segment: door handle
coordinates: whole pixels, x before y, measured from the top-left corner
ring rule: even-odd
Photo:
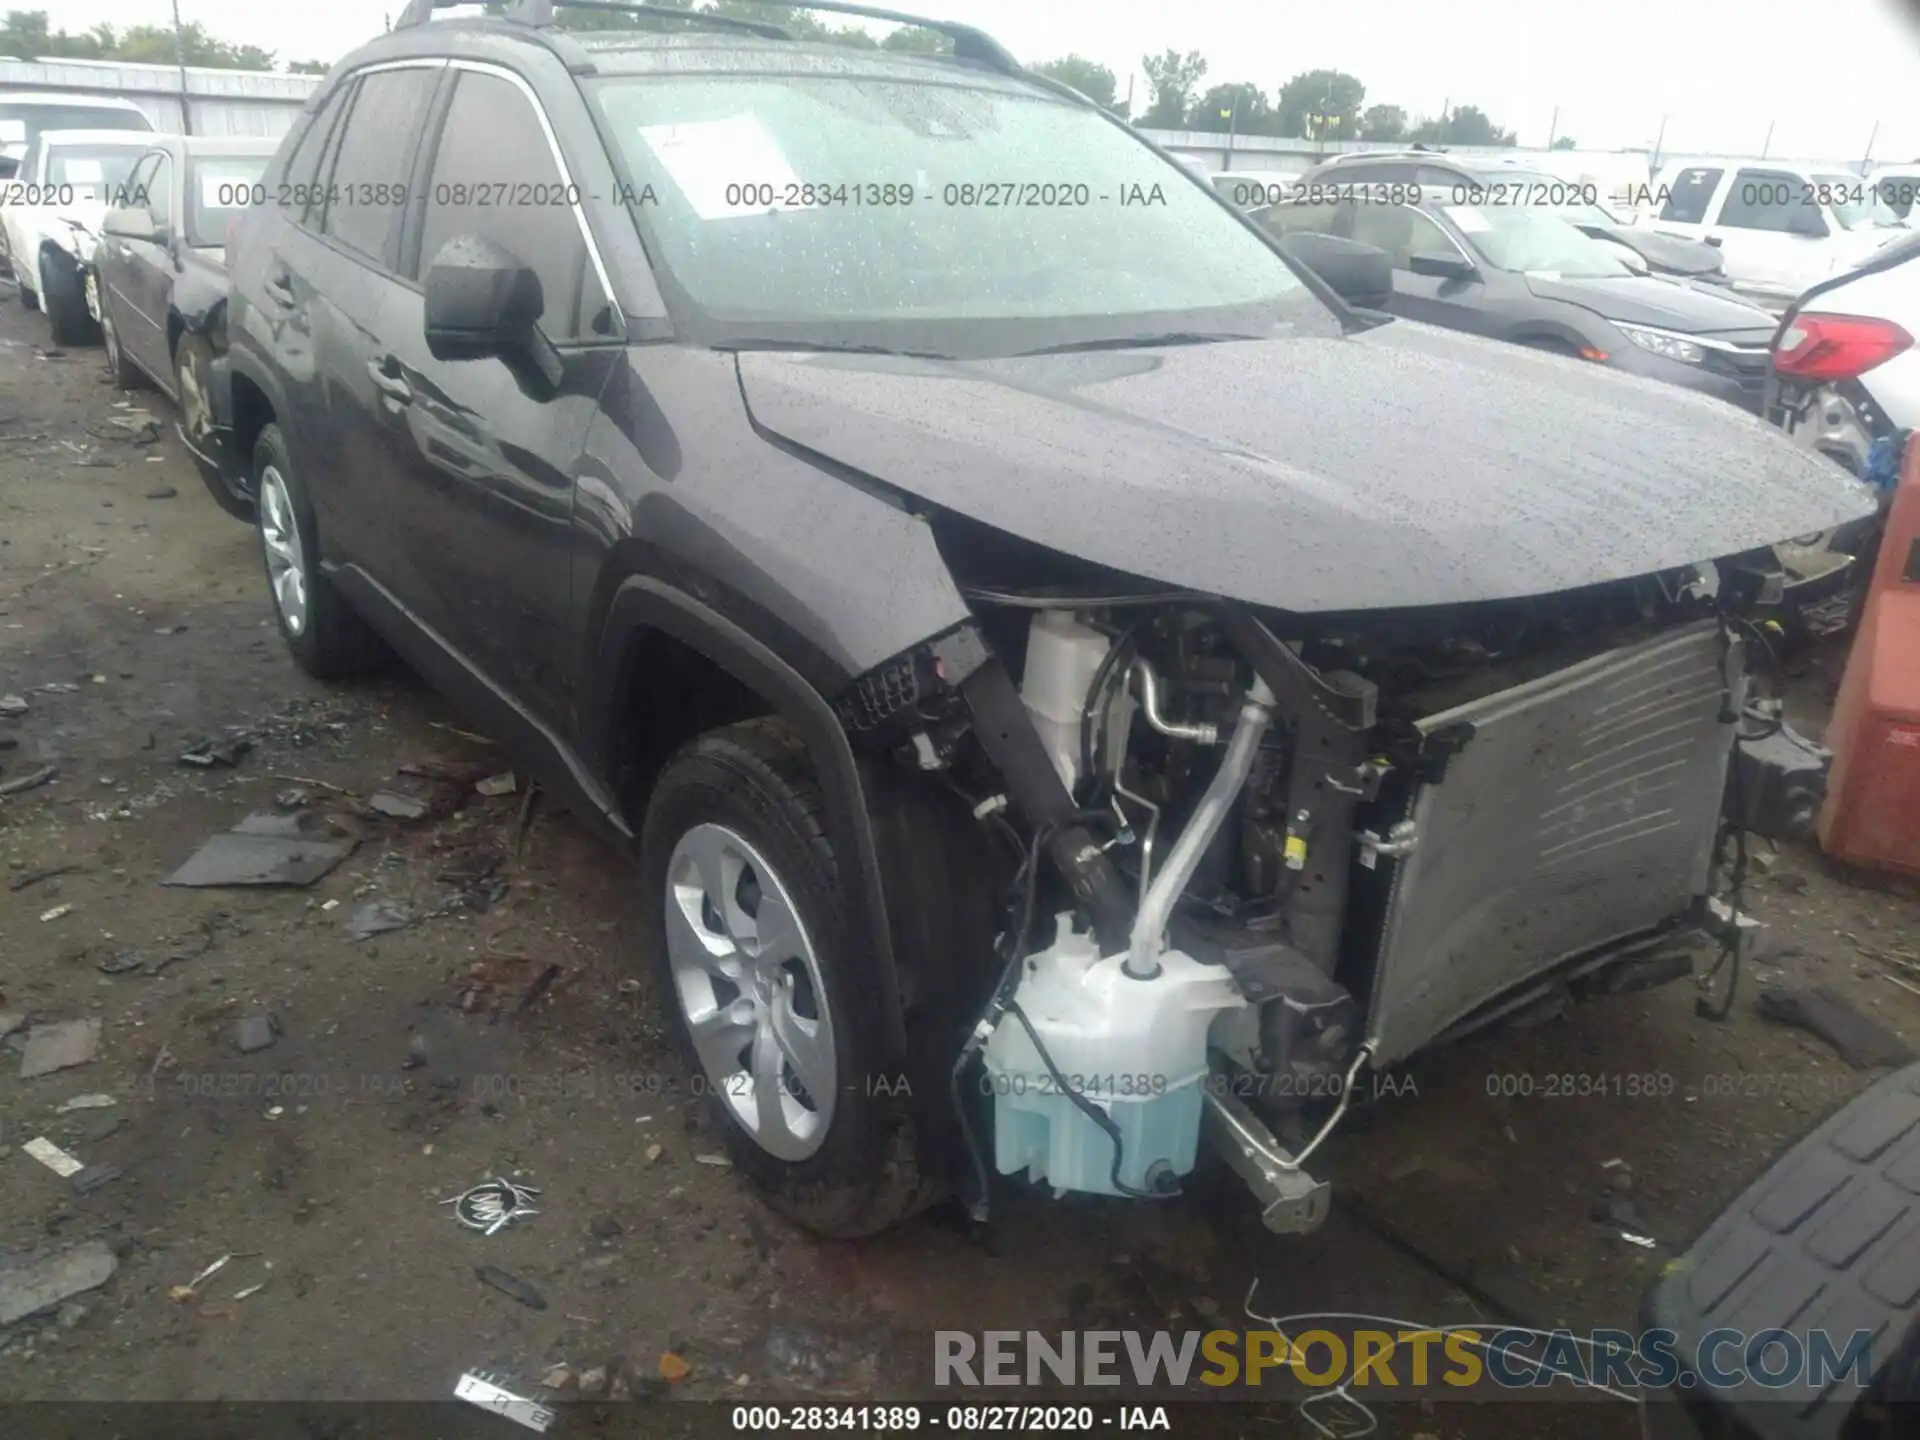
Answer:
[[[283,268],[273,273],[263,287],[267,295],[282,305],[288,307],[295,305],[296,299],[291,286],[291,278],[289,272]]]
[[[388,356],[381,359],[367,362],[367,370],[377,389],[388,398],[398,404],[409,404],[414,396],[411,388],[404,378],[391,372],[400,364],[394,357]]]

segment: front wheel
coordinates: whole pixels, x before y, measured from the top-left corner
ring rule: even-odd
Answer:
[[[913,1098],[884,1075],[881,1060],[884,1026],[870,948],[854,922],[844,887],[848,882],[826,836],[825,801],[802,744],[778,722],[758,720],[702,736],[670,761],[654,790],[642,831],[641,862],[646,942],[655,954],[658,984],[680,1043],[736,1166],[778,1211],[817,1234],[845,1239],[876,1233],[937,1199],[940,1187],[921,1172]]]
[[[95,339],[95,327],[87,311],[83,282],[80,273],[58,260],[48,257],[41,264],[41,304],[49,319],[52,338],[57,346],[89,345]]]

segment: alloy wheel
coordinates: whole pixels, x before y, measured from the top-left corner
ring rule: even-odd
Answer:
[[[306,558],[288,487],[277,467],[268,464],[262,471],[259,483],[258,516],[270,583],[282,619],[291,636],[303,635],[308,622],[308,583]]]

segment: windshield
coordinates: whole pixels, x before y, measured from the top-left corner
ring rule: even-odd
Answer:
[[[1859,177],[1837,174],[1816,174],[1809,177],[1822,196],[1830,201],[1835,217],[1844,228],[1851,231],[1867,228],[1904,228],[1900,216],[1887,206],[1874,186],[1863,185]]]
[[[1442,206],[1442,210],[1488,263],[1501,270],[1564,278],[1611,278],[1634,274],[1605,243],[1591,239],[1556,211],[1521,205]]]
[[[725,337],[875,344],[941,354],[996,354],[1165,333],[1263,335],[1278,324],[1337,334],[1335,320],[1270,246],[1209,191],[1206,181],[1163,159],[1095,111],[1022,89],[841,74],[608,77],[591,88],[633,177],[636,218],[676,310],[703,331]]]
[[[226,156],[196,160],[191,164],[188,177],[188,240],[195,247],[211,248],[224,247],[230,223],[247,208],[264,200],[258,185],[272,157],[264,156]]]
[[[29,143],[43,131],[58,130],[121,130],[150,132],[153,127],[145,115],[139,111],[107,107],[7,104],[0,101],[0,145],[19,146]]]
[[[1880,199],[1895,215],[1904,219],[1910,215],[1915,204],[1916,196],[1920,196],[1920,174],[1892,174],[1883,176],[1877,182],[1877,193]]]
[[[54,204],[84,203],[112,204],[116,202],[134,165],[147,150],[146,145],[96,146],[55,146],[48,153],[45,184],[58,192]]]

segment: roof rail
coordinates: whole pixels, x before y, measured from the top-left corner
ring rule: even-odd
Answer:
[[[975,27],[842,0],[817,0],[813,3],[783,4],[783,8],[819,11],[922,28],[952,39],[955,58],[977,62],[1011,75],[1024,73],[1018,61],[989,35]],[[793,38],[777,25],[741,20],[704,11],[680,11],[661,6],[610,0],[516,0],[506,17],[511,21],[536,27],[550,25],[556,8],[574,8],[664,16],[767,34],[772,38]],[[446,6],[456,0],[410,0],[408,16]],[[752,0],[752,3],[777,3],[777,0]]]

